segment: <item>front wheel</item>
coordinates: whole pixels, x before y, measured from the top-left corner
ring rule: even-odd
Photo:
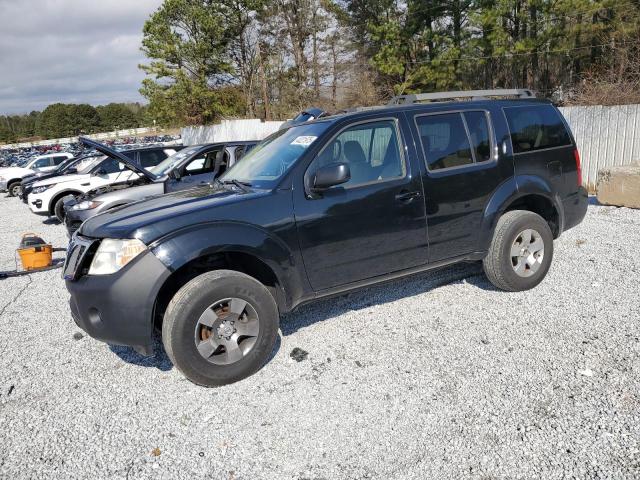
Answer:
[[[66,196],[59,198],[56,202],[54,206],[54,214],[57,219],[63,224],[66,216],[66,212],[64,206],[65,202],[76,197],[73,195],[66,195]]]
[[[227,270],[215,270],[196,277],[181,288],[170,302],[165,314],[162,329],[163,344],[171,361],[191,382],[205,386],[218,386],[232,383],[244,379],[259,370],[269,358],[277,339],[279,324],[278,310],[274,299],[266,287],[252,277],[239,272]]]
[[[14,182],[8,187],[9,195],[12,196],[17,197],[21,194],[22,188],[21,183],[19,182]]]
[[[546,221],[538,215],[530,211],[514,210],[506,213],[500,218],[497,224],[489,251],[483,262],[484,271],[491,283],[502,290],[511,291],[521,291],[533,288],[543,280],[549,270],[553,255],[553,235]]]

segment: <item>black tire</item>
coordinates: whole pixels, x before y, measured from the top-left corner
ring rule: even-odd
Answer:
[[[259,370],[269,358],[278,336],[279,316],[276,302],[267,288],[255,279],[245,274],[229,270],[215,270],[196,277],[181,288],[170,302],[165,313],[162,329],[163,344],[170,359],[176,367],[187,379],[196,384],[209,387],[230,384],[246,378]],[[228,298],[237,298],[245,301],[257,312],[259,330],[253,347],[238,361],[225,365],[217,365],[210,362],[200,354],[196,346],[196,333],[200,316],[215,302]]]
[[[53,211],[56,218],[63,224],[66,216],[66,213],[64,209],[64,202],[72,198],[76,197],[72,195],[66,195],[56,200]]]
[[[553,256],[553,235],[546,221],[538,215],[530,211],[514,210],[503,214],[497,224],[488,253],[483,262],[484,271],[490,282],[498,288],[507,291],[523,291],[533,288],[543,280],[549,270]],[[543,254],[536,271],[528,271],[526,277],[516,273],[517,258],[511,255],[512,247],[517,248],[514,244],[520,239],[519,235],[526,230],[532,230],[540,235],[544,249]]]
[[[18,182],[14,182],[10,184],[9,183],[8,190],[9,196],[19,196],[22,189],[21,184],[18,180]]]

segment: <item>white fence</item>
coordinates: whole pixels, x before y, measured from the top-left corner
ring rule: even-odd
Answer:
[[[94,134],[84,135],[89,138],[96,140],[102,140],[120,137],[136,136],[149,133],[154,131],[154,129],[150,127],[141,127],[143,128],[126,129]],[[27,148],[35,146],[41,146],[72,143],[77,142],[78,137],[65,137],[67,138],[62,138],[43,140],[39,141],[0,145],[0,149]]]
[[[591,191],[595,191],[598,170],[607,167],[619,165],[629,165],[640,161],[640,105],[626,105],[618,106],[561,107],[560,109],[567,120],[576,139],[582,162],[583,176],[583,184]]]
[[[181,134],[184,145],[189,145],[238,140],[260,140],[272,133],[278,130],[283,122],[275,121],[263,122],[258,119],[247,119],[243,120],[225,120],[220,124],[208,126],[198,126],[186,127],[182,129]]]
[[[598,169],[605,167],[619,165],[629,165],[640,161],[640,105],[615,106],[562,107],[560,109],[567,120],[577,141],[582,160],[584,185],[594,192]],[[247,140],[262,139],[278,129],[283,122],[263,122],[257,118],[246,120],[227,120],[217,125],[188,127],[182,128],[182,137],[184,145],[235,140]],[[139,128],[88,135],[91,139],[102,140],[122,136],[136,136],[152,132],[153,128]],[[77,137],[32,142],[0,146],[1,149],[76,142]]]

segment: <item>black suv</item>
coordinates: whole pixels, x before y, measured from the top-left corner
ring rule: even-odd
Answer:
[[[87,219],[71,241],[64,271],[73,318],[89,335],[110,343],[130,345],[141,353],[150,353],[154,326],[160,329],[167,354],[179,370],[194,383],[211,386],[232,383],[253,374],[267,361],[276,341],[280,314],[309,301],[456,262],[482,260],[488,279],[501,290],[518,291],[534,288],[545,276],[551,264],[555,237],[582,221],[587,209],[587,193],[581,185],[580,161],[574,140],[561,114],[549,101],[537,99],[526,89],[409,95],[397,98],[390,105],[336,115],[280,130],[256,147],[212,185],[156,197]]]

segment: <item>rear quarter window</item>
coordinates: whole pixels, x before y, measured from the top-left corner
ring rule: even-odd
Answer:
[[[504,107],[504,111],[509,127],[514,153],[524,153],[532,151],[572,145],[571,138],[558,111],[552,105],[535,105],[530,106]]]

